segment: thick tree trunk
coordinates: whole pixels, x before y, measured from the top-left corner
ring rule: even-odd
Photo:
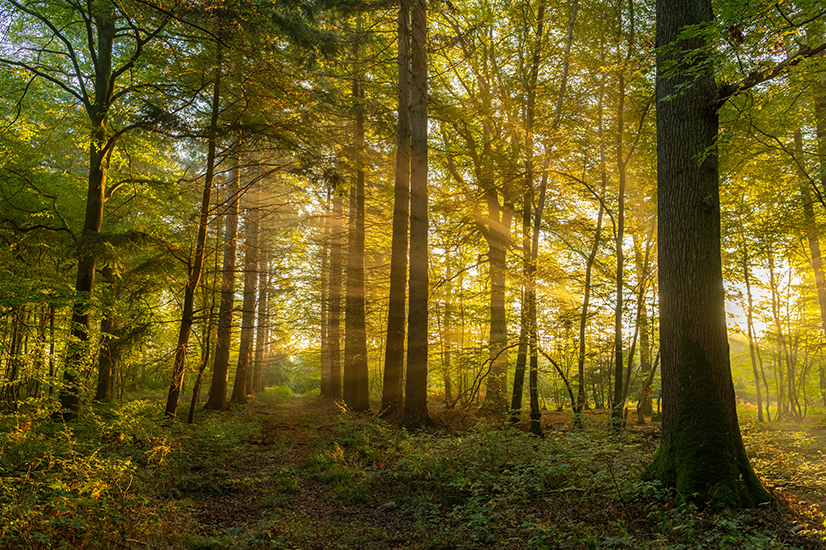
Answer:
[[[712,69],[700,52],[706,45],[703,37],[677,39],[681,31],[690,26],[702,25],[714,20],[710,0],[657,0],[657,94],[660,329],[663,395],[663,436],[647,475],[674,489],[681,499],[737,508],[756,506],[769,500],[769,496],[754,473],[745,452],[737,420],[735,396],[731,374],[725,315],[725,300],[722,275],[718,165],[715,149],[719,127],[715,101],[717,90]]]
[[[427,403],[428,349],[428,292],[429,288],[428,267],[428,167],[427,125],[428,121],[427,36],[426,0],[412,0],[411,32],[412,88],[411,123],[411,191],[410,214],[410,262],[407,367],[403,421],[404,427],[415,428],[429,422]]]
[[[194,297],[200,280],[205,254],[208,223],[214,177],[218,117],[220,110],[220,89],[222,65],[222,51],[219,43],[216,58],[215,80],[213,86],[213,93],[208,143],[206,170],[200,210],[198,232],[194,259],[189,266],[184,293],[184,301],[171,382],[164,415],[171,419],[175,418],[185,370],[185,365],[193,319]]]
[[[403,412],[404,352],[407,270],[408,232],[410,192],[410,157],[411,151],[410,118],[411,114],[409,41],[410,37],[410,0],[399,0],[398,29],[398,120],[391,264],[386,349],[381,411],[385,417],[394,421],[399,421]]]
[[[225,233],[224,237],[221,294],[216,341],[215,361],[213,367],[212,380],[209,396],[205,408],[219,410],[223,410],[228,407],[227,396],[234,304],[238,222],[238,202],[240,191],[240,170],[237,159],[233,159],[233,166],[230,172],[227,190],[225,222]]]
[[[244,255],[244,284],[242,310],[241,332],[239,342],[239,355],[232,395],[232,402],[247,403],[247,394],[252,392],[253,348],[255,329],[255,310],[258,275],[259,206],[257,198],[257,188],[248,189],[249,204],[246,209],[245,224]]]
[[[487,379],[485,398],[495,410],[504,409],[505,405],[505,381],[508,362],[507,339],[506,282],[507,264],[506,266],[507,238],[504,232],[509,232],[512,215],[512,211],[505,206],[502,213],[502,228],[491,231],[492,234],[488,240],[489,248],[490,290],[490,348],[489,355],[490,367]]]

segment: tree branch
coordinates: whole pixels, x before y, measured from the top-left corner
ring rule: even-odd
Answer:
[[[803,60],[820,54],[826,50],[826,42],[817,47],[813,48],[807,45],[801,45],[799,49],[795,54],[767,69],[752,72],[745,78],[737,82],[727,84],[720,87],[714,104],[717,111],[725,104],[725,102],[729,99],[764,82],[774,79],[799,63]]]

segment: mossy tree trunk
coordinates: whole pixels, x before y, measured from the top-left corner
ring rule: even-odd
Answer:
[[[745,452],[737,420],[735,395],[731,376],[722,279],[718,163],[714,144],[718,131],[718,91],[711,66],[701,53],[706,41],[702,35],[677,38],[686,27],[704,25],[713,19],[711,0],[657,0],[658,79],[657,88],[660,327],[663,397],[663,439],[648,470],[648,476],[676,489],[680,499],[736,508],[751,507],[769,501],[769,496],[754,473]]]

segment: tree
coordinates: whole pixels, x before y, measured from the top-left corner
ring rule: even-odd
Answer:
[[[243,246],[244,254],[244,282],[242,312],[241,331],[239,346],[239,355],[232,397],[232,402],[247,403],[246,395],[252,392],[253,346],[255,323],[255,307],[257,292],[258,275],[259,235],[259,206],[257,182],[247,190],[248,203],[245,209],[245,237]]]
[[[398,107],[393,223],[393,234],[391,246],[391,265],[387,328],[387,338],[381,410],[389,419],[397,420],[403,410],[404,352],[406,289],[410,187],[410,54],[410,9],[409,0],[400,0],[398,19]]]
[[[223,56],[220,43],[216,47],[215,71],[213,83],[210,120],[207,138],[208,144],[203,190],[198,220],[198,229],[194,257],[188,262],[183,305],[170,387],[165,410],[166,416],[171,419],[175,418],[183,381],[193,321],[195,294],[199,284],[206,255],[206,243],[214,180],[216,157],[218,122],[221,94],[221,79]]]
[[[80,375],[88,356],[88,344],[91,334],[91,299],[94,289],[97,261],[95,239],[101,233],[109,165],[118,139],[129,131],[150,124],[146,118],[125,123],[115,130],[110,115],[118,103],[123,103],[141,88],[133,79],[147,47],[162,31],[170,19],[163,17],[156,21],[146,15],[145,10],[154,10],[153,6],[127,6],[109,0],[85,4],[64,1],[44,3],[6,0],[12,8],[27,18],[32,31],[25,49],[17,52],[21,56],[0,58],[1,65],[22,68],[35,78],[44,79],[71,96],[86,110],[89,126],[88,182],[85,213],[75,288],[78,297],[73,307],[71,331],[72,343],[68,352],[60,395],[64,418],[71,419],[78,413],[81,399]],[[85,29],[76,35],[75,28]]]
[[[350,194],[346,282],[344,372],[343,381],[343,398],[348,407],[357,412],[369,411],[367,339],[366,326],[364,265],[365,245],[365,174],[364,83],[360,68],[355,68],[353,77],[352,93],[354,121],[353,140],[354,157],[353,161],[354,175]],[[361,15],[357,17],[356,35],[353,46],[355,64],[359,66],[359,42],[363,39]]]
[[[328,396],[332,399],[341,399],[342,393],[341,344],[341,306],[343,246],[343,198],[334,190],[333,207],[331,225],[331,244],[329,278],[329,290],[328,337],[330,360],[330,388]]]
[[[648,476],[676,489],[679,498],[739,508],[755,506],[768,501],[768,494],[754,473],[744,449],[737,420],[735,395],[731,375],[722,279],[718,166],[716,144],[719,127],[717,111],[722,105],[703,33],[688,32],[713,20],[711,0],[657,0],[657,111],[658,147],[660,334],[664,408],[662,441],[648,470]]]
[[[429,421],[427,405],[428,341],[428,294],[429,290],[428,265],[428,131],[427,26],[426,0],[413,0],[411,22],[412,100],[411,117],[411,172],[410,181],[411,189],[410,212],[410,261],[407,363],[403,424],[408,428],[419,427]]]
[[[221,294],[216,342],[215,361],[213,367],[212,380],[208,400],[205,407],[209,409],[223,410],[228,407],[227,396],[234,304],[238,222],[238,206],[240,190],[241,169],[237,158],[233,158],[228,178],[225,201],[226,206],[222,273]]]

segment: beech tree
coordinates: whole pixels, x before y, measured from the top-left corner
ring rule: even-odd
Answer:
[[[112,121],[110,115],[116,105],[135,98],[142,86],[126,76],[134,77],[148,47],[171,21],[158,13],[158,17],[146,17],[155,7],[144,4],[126,6],[112,1],[84,4],[66,1],[54,2],[25,2],[7,0],[7,4],[25,16],[32,32],[27,37],[32,42],[12,56],[0,58],[0,65],[26,70],[33,79],[43,79],[69,95],[83,107],[88,117],[89,157],[87,198],[75,287],[78,297],[73,307],[71,331],[72,345],[68,353],[60,395],[65,418],[70,419],[78,413],[81,400],[80,373],[87,361],[91,324],[90,300],[94,291],[97,259],[94,243],[102,228],[109,164],[119,138],[128,132],[151,123],[151,116],[129,121]]]

